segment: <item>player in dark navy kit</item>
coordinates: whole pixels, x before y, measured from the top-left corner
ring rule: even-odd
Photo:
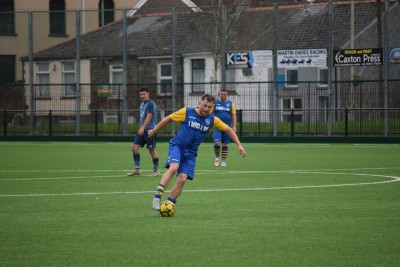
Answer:
[[[228,93],[227,89],[221,89],[219,93],[219,99],[216,100],[213,110],[213,114],[220,119],[229,126],[236,132],[236,127],[237,121],[235,104],[230,100],[228,100]],[[214,148],[215,158],[214,166],[219,166],[220,162],[222,167],[226,167],[226,161],[228,157],[228,151],[230,140],[229,134],[218,130],[214,130],[213,133]],[[220,159],[220,154],[221,156],[221,162]]]
[[[148,138],[147,132],[155,127],[157,123],[157,109],[156,105],[153,100],[149,98],[150,95],[149,88],[145,87],[139,88],[139,95],[141,99],[140,112],[140,127],[135,137],[132,147],[133,156],[135,169],[127,174],[129,176],[135,176],[141,174],[140,163],[140,155],[139,151],[146,143],[153,162],[153,171],[149,176],[159,176],[160,174],[158,167],[159,157],[156,150],[156,135],[152,138]]]
[[[148,130],[149,137],[153,137],[159,130],[172,121],[181,123],[180,128],[176,135],[170,141],[169,146],[168,159],[165,165],[168,169],[163,175],[157,188],[152,207],[156,210],[160,209],[161,198],[165,190],[169,185],[173,177],[177,174],[177,180],[167,199],[175,203],[182,191],[187,179],[193,180],[197,153],[200,145],[211,128],[226,132],[237,145],[239,153],[245,158],[246,153],[234,130],[210,113],[215,102],[215,98],[212,95],[204,94],[199,102],[198,107],[194,108],[185,107],[166,117],[152,130]]]

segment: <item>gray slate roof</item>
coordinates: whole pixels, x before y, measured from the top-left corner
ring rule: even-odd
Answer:
[[[328,5],[308,5],[308,9],[304,9],[303,5],[294,5],[293,8],[279,9],[279,49],[328,48]],[[127,19],[128,49],[128,55],[140,57],[151,56],[172,56],[172,15],[159,15],[157,16],[137,16]],[[254,50],[269,50],[274,48],[274,11],[270,8],[253,8],[248,10],[244,10],[233,26],[233,35],[227,40],[227,51]],[[205,29],[214,29],[212,14],[206,12],[200,13],[178,13],[177,54],[210,52],[210,39],[205,36]],[[80,42],[81,58],[93,58],[122,57],[123,53],[122,46],[123,42],[122,35],[122,21],[118,21],[83,35]],[[349,5],[339,4],[334,6],[334,49],[339,48],[350,39],[350,12]],[[34,53],[34,61],[75,58],[76,38],[44,50]],[[355,28],[356,33],[366,28],[376,17],[376,5],[369,3],[355,4],[356,21]]]

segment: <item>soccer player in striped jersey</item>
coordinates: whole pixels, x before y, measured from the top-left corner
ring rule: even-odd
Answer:
[[[237,121],[235,104],[230,100],[228,100],[228,89],[221,89],[219,93],[219,99],[216,100],[213,110],[213,114],[220,119],[229,126],[236,132],[236,127]],[[220,162],[222,167],[226,167],[226,161],[228,157],[228,151],[230,140],[230,138],[228,134],[222,131],[216,129],[213,131],[213,135],[215,158],[215,166],[219,166]],[[221,156],[221,162],[220,159],[220,154]]]
[[[169,145],[168,158],[165,167],[169,169],[164,173],[158,186],[157,187],[152,207],[156,210],[160,210],[160,204],[162,195],[169,185],[173,177],[177,174],[177,180],[169,195],[168,199],[174,203],[180,195],[187,180],[193,180],[197,153],[200,145],[211,128],[226,132],[237,145],[239,153],[245,158],[246,152],[234,130],[219,119],[210,113],[215,102],[215,98],[209,94],[205,94],[201,98],[197,107],[195,108],[186,107],[181,109],[162,119],[154,129],[147,131],[150,138],[156,134],[159,130],[172,121],[181,123],[180,128],[176,135],[171,139]]]

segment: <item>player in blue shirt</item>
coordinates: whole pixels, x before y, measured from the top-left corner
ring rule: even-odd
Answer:
[[[149,88],[145,87],[139,88],[139,95],[141,100],[140,109],[140,127],[135,137],[132,147],[133,156],[135,169],[126,175],[131,176],[140,175],[141,172],[140,167],[140,156],[139,149],[146,144],[153,161],[153,172],[149,175],[154,176],[159,176],[160,174],[158,167],[159,157],[156,150],[156,137],[148,138],[147,132],[155,127],[157,123],[157,108],[155,102],[149,98],[150,94]]]
[[[246,153],[235,132],[218,118],[210,114],[216,98],[209,94],[204,94],[199,102],[198,107],[194,108],[185,107],[166,117],[152,130],[147,131],[150,138],[154,136],[157,132],[171,121],[177,122],[181,123],[180,128],[176,135],[171,139],[169,144],[168,159],[165,165],[168,170],[164,173],[158,186],[153,201],[153,209],[158,210],[160,209],[161,198],[165,190],[169,185],[173,177],[177,174],[177,180],[167,199],[175,203],[182,191],[187,179],[193,180],[197,153],[200,145],[211,128],[226,132],[236,144],[241,155],[245,157]]]
[[[237,121],[235,104],[230,100],[228,100],[228,93],[227,89],[221,89],[219,93],[219,99],[216,100],[213,111],[214,116],[220,118],[223,122],[229,126],[236,132],[236,127]],[[222,158],[221,166],[226,167],[226,162],[228,155],[228,148],[230,142],[230,138],[228,134],[224,132],[217,130],[213,130],[213,135],[215,158],[215,166],[219,166],[220,160],[220,154]]]

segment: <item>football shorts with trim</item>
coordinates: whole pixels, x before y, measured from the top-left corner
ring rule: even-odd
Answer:
[[[177,163],[180,165],[179,166],[177,173],[178,176],[181,173],[185,173],[188,177],[188,179],[193,180],[194,176],[194,172],[196,163],[196,159],[195,154],[185,153],[184,149],[182,149],[178,146],[173,144],[170,144],[168,157],[167,161],[165,165],[166,168],[169,168],[170,164],[173,163]]]

